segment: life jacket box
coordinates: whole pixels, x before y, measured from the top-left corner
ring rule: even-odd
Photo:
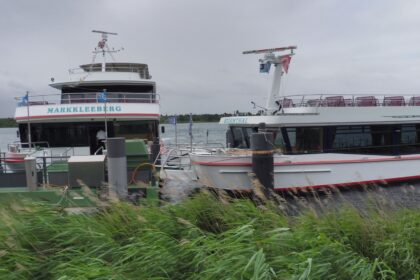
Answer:
[[[68,161],[68,171],[69,187],[79,187],[83,184],[89,187],[100,187],[105,181],[105,155],[88,155],[86,156],[71,156]]]

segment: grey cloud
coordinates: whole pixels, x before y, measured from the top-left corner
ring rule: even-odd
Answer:
[[[89,32],[93,29],[101,29],[118,32],[119,36],[110,38],[110,44],[116,47],[125,46],[125,51],[117,55],[119,61],[147,62],[161,95],[162,113],[208,113],[252,110],[251,100],[263,105],[271,80],[258,73],[258,55],[241,55],[242,50],[297,44],[298,48],[282,87],[289,94],[314,93],[415,92],[420,89],[420,54],[419,47],[420,4],[416,1],[371,0],[342,1],[336,0],[302,1],[271,0],[263,1],[181,0],[177,1],[149,0],[96,1],[92,0],[34,1],[2,1],[0,13],[0,117],[13,115],[13,96],[23,95],[26,90],[38,93],[54,93],[54,89],[47,87],[51,76],[58,80],[66,79],[68,69],[91,61],[91,51],[97,42],[97,36]]]

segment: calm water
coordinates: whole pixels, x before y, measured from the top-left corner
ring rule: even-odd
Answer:
[[[8,144],[19,140],[17,137],[16,130],[17,132],[17,128],[0,128],[0,150],[1,152],[5,152],[7,150],[7,146]]]
[[[194,123],[192,127],[193,142],[197,144],[210,143],[220,143],[225,145],[225,133],[228,126],[216,123]],[[0,128],[0,151],[7,151],[7,144],[11,143],[18,140],[16,134],[17,128]],[[176,125],[178,143],[184,143],[186,144],[190,142],[189,133],[189,125],[190,124],[186,123]],[[175,143],[175,126],[171,124],[162,124],[165,128],[165,133],[161,134],[161,137],[169,140],[170,143]]]
[[[211,144],[217,143],[225,145],[225,134],[227,129],[227,125],[216,123],[194,123],[192,129],[193,139],[193,143],[198,144],[213,143]],[[180,144],[186,144],[190,143],[189,130],[189,123],[184,123],[182,124],[177,124],[176,128],[177,132],[177,142]],[[171,124],[162,124],[165,128],[165,133],[161,133],[161,138],[169,139],[173,145],[175,142],[175,126]]]

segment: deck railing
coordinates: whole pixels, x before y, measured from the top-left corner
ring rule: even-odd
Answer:
[[[134,73],[138,74],[141,79],[151,79],[151,76],[149,74],[148,68],[143,66],[133,65],[117,65],[119,66],[114,65],[106,64],[106,69],[105,73],[116,72],[130,73]],[[93,64],[92,66],[88,65],[84,67],[79,67],[73,68],[68,70],[70,76],[73,75],[87,74],[91,72],[95,72],[104,73],[104,72],[100,71],[102,70],[102,65],[100,64]]]
[[[15,98],[20,101],[18,102],[18,106],[28,106],[62,104],[74,104],[97,103],[103,103],[99,96],[100,96],[101,92],[82,92],[80,93],[65,93],[61,94],[39,95],[30,95],[28,99],[28,103],[22,102],[20,98]],[[107,103],[145,103],[158,104],[160,100],[160,95],[155,93],[141,93],[113,92],[109,92],[107,96]]]
[[[322,94],[318,95],[291,95],[282,97],[281,99],[277,101],[279,108],[304,107],[370,107],[383,106],[387,107],[392,106],[420,106],[420,95],[345,95]]]

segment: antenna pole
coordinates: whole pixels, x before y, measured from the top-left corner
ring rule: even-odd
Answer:
[[[283,73],[282,65],[280,64],[274,64],[275,68],[274,73],[272,86],[271,91],[268,97],[266,105],[267,110],[267,114],[271,114],[278,109],[277,107],[276,101],[279,100],[280,96],[280,89],[281,81],[284,71]]]
[[[26,92],[28,98],[27,99],[26,106],[27,104],[27,117],[28,133],[28,138],[29,150],[31,153],[31,130],[30,119],[29,102],[29,91]]]
[[[280,100],[280,91],[281,79],[285,71],[287,74],[289,65],[291,58],[294,54],[294,49],[298,48],[295,46],[289,46],[287,47],[255,50],[247,51],[243,52],[243,54],[258,54],[263,53],[264,57],[261,59],[259,59],[260,65],[260,72],[269,74],[270,66],[273,65],[275,67],[272,86],[271,90],[268,95],[267,99],[266,108],[266,115],[272,115],[277,111],[279,106],[276,101]],[[290,54],[275,56],[273,52],[286,51],[289,50]]]
[[[116,50],[112,49],[112,51],[108,46],[107,41],[108,35],[118,35],[117,33],[102,31],[96,30],[92,30],[92,32],[101,34],[101,40],[99,41],[97,46],[93,52],[93,57],[92,66],[94,62],[96,57],[96,54],[101,53],[102,53],[102,59],[101,70],[102,72],[106,72],[106,54],[109,54],[114,62],[115,60],[112,54],[120,51],[124,49],[123,48]]]

